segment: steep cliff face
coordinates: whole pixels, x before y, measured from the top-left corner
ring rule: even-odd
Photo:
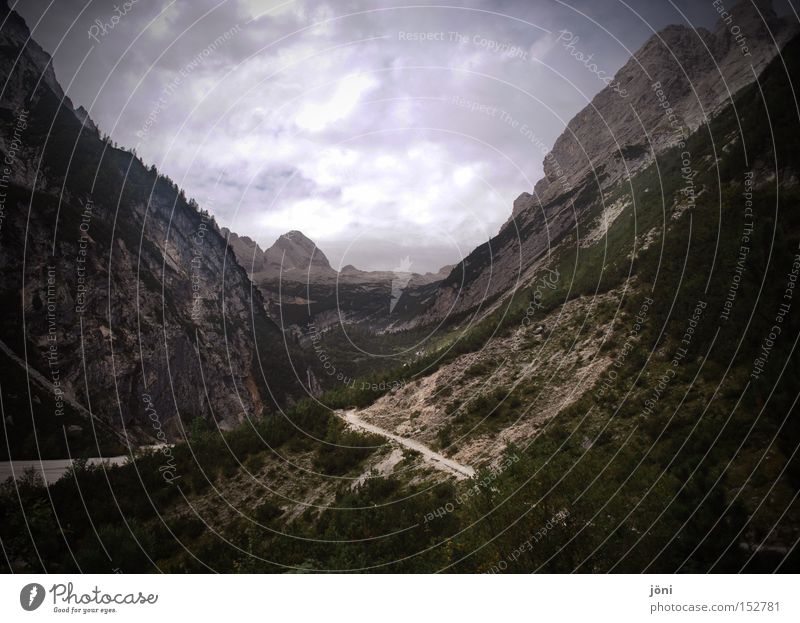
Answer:
[[[743,0],[722,17],[713,32],[682,26],[669,26],[651,37],[617,74],[613,83],[595,96],[591,103],[571,120],[544,160],[544,176],[530,193],[522,193],[514,203],[512,217],[495,237],[474,250],[442,283],[436,292],[428,295],[414,317],[405,318],[395,326],[401,328],[435,322],[450,314],[480,311],[519,286],[529,283],[536,270],[542,267],[554,245],[571,233],[577,243],[592,232],[592,220],[618,214],[624,206],[605,203],[605,192],[651,164],[655,156],[686,140],[689,135],[733,102],[733,95],[752,82],[798,30],[797,24],[777,17],[769,0]],[[696,170],[701,165],[689,156],[688,166]]]
[[[240,264],[250,273],[258,273],[264,270],[264,252],[256,241],[244,235],[240,236],[226,228],[221,228],[221,233],[233,250]]]
[[[785,43],[798,31],[797,22],[778,18],[773,10],[771,0],[742,0],[717,22],[714,32],[677,25],[669,26],[653,36],[617,73],[615,80],[624,90],[624,97],[612,88],[601,90],[589,105],[571,120],[544,162],[545,177],[536,185],[535,194],[545,203],[586,181],[587,176],[605,188],[628,174],[649,164],[653,156],[676,144],[733,101],[733,95],[754,80]]]
[[[327,258],[314,242],[307,237],[301,232],[294,230],[280,236],[272,246],[264,252],[265,264],[265,269],[276,275],[280,275],[281,271],[285,272],[298,273],[306,277],[310,276],[314,278],[325,277],[335,277],[336,273],[331,267]]]
[[[60,406],[63,396],[135,440],[158,439],[160,430],[171,440],[183,435],[183,424],[197,417],[228,427],[248,417],[257,417],[293,391],[293,380],[286,365],[282,334],[266,315],[263,302],[213,222],[170,181],[131,153],[104,142],[84,110],[75,110],[55,80],[48,56],[31,39],[23,20],[3,6],[0,17],[7,20],[0,36],[0,79],[5,86],[0,99],[0,149],[5,162],[0,258],[5,270],[0,288],[3,304],[0,337],[10,354],[3,366],[27,366],[47,382],[29,384],[29,391],[47,394]],[[23,398],[6,409],[9,436],[21,452],[31,444],[31,422],[62,437],[63,409],[46,407],[47,401]]]

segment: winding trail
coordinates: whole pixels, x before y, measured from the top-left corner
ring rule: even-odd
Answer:
[[[358,416],[356,408],[349,410],[336,410],[335,413],[353,428],[381,436],[409,449],[420,453],[426,462],[435,468],[455,476],[459,480],[473,477],[476,471],[471,467],[447,458],[421,443],[395,434],[365,421]]]

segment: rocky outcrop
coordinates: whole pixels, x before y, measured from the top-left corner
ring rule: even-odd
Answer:
[[[394,323],[402,310],[404,316],[413,315],[419,308],[418,301],[423,293],[431,294],[431,287],[448,277],[454,266],[445,266],[436,273],[417,274],[400,266],[394,271],[365,271],[348,264],[337,272],[319,247],[300,231],[291,231],[282,235],[264,252],[253,239],[238,235],[223,228],[222,232],[241,265],[246,268],[266,299],[270,315],[281,326],[309,327],[312,323],[318,331],[337,323],[362,324],[372,330],[382,330]]]
[[[680,143],[709,119],[733,102],[733,94],[751,83],[798,30],[797,24],[777,17],[769,0],[742,0],[723,15],[713,31],[672,25],[653,35],[616,75],[613,83],[595,96],[569,123],[544,160],[544,176],[531,192],[523,192],[514,202],[512,216],[497,235],[473,251],[439,286],[437,292],[427,295],[417,316],[397,325],[397,329],[439,321],[447,315],[479,310],[529,281],[545,260],[549,250],[570,232],[586,235],[577,229],[590,211],[604,210],[604,191],[652,163],[655,156]]]
[[[33,41],[22,18],[0,6],[5,25],[0,32],[0,78],[6,86],[0,99],[0,153],[8,165],[3,181],[3,217],[0,232],[0,261],[2,265],[0,339],[32,369],[90,413],[137,441],[181,438],[186,424],[197,417],[227,428],[248,417],[257,417],[294,392],[280,331],[264,313],[264,302],[226,244],[212,217],[198,208],[176,185],[132,154],[103,141],[85,110],[75,110],[56,82],[49,57]],[[56,409],[44,409],[31,400],[33,415],[14,422],[58,421],[61,401],[56,394]]]
[[[250,274],[263,272],[265,266],[264,253],[258,243],[246,236],[241,236],[225,228],[221,228],[221,233],[234,252],[236,257],[239,262]]]
[[[314,242],[298,231],[291,231],[280,236],[272,246],[264,252],[265,266],[266,271],[279,275],[283,272],[293,272],[308,276],[312,278],[335,277],[336,273],[331,267],[327,258]]]
[[[30,32],[22,18],[14,11],[9,11],[7,0],[1,0],[0,11],[3,21],[3,26],[0,30],[0,46],[2,46],[4,61],[0,69],[0,78],[3,86],[0,107],[7,110],[18,110],[26,105],[28,97],[38,98],[39,93],[31,93],[31,85],[38,81],[60,101],[64,100],[66,109],[72,112],[79,119],[80,113],[76,114],[71,102],[66,96],[56,78],[50,56],[30,36]]]
[[[653,156],[678,143],[732,101],[734,93],[750,83],[798,30],[796,21],[777,18],[770,0],[741,0],[720,18],[713,32],[686,26],[669,26],[653,36],[616,74],[614,82],[624,88],[624,97],[612,87],[605,88],[579,113],[571,120],[544,161],[545,177],[536,184],[534,194],[543,205],[590,179],[606,188],[628,174],[649,164]]]

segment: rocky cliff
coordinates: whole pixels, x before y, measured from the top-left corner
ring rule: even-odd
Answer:
[[[682,25],[670,26],[653,35],[616,74],[614,83],[624,87],[625,97],[610,87],[603,89],[567,126],[544,161],[545,176],[534,188],[538,200],[545,203],[587,181],[606,187],[651,163],[653,156],[678,143],[733,101],[733,96],[743,87],[751,83],[783,46],[798,30],[796,20],[777,18],[770,0],[741,0],[720,18],[713,32]]]
[[[103,140],[84,109],[75,110],[55,80],[49,56],[33,41],[23,20],[3,3],[0,14],[5,23],[0,34],[0,149],[6,165],[2,179],[2,216],[0,234],[0,259],[4,268],[0,291],[3,303],[0,337],[5,347],[4,376],[23,368],[27,379],[28,396],[18,387],[14,401],[5,396],[6,433],[19,453],[36,449],[44,437],[63,440],[66,423],[89,436],[94,427],[87,417],[77,424],[71,404],[130,439],[144,441],[181,438],[185,424],[198,417],[226,428],[248,417],[257,417],[293,392],[293,380],[285,360],[282,334],[265,314],[263,300],[237,262],[213,220],[168,179],[130,153]]]
[[[299,231],[291,231],[280,236],[271,247],[264,250],[253,240],[223,228],[222,233],[242,266],[246,268],[266,299],[270,314],[277,323],[284,327],[294,326],[304,328],[313,323],[319,330],[339,323],[361,324],[370,329],[381,330],[395,322],[395,317],[413,315],[420,308],[419,300],[435,290],[435,286],[450,274],[454,266],[446,266],[436,273],[417,274],[400,266],[394,271],[365,271],[348,264],[339,271],[333,269],[323,251],[310,239]]]
[[[777,17],[769,0],[743,0],[722,15],[713,32],[686,26],[670,26],[653,35],[617,73],[612,85],[602,90],[567,125],[544,160],[544,176],[531,192],[522,193],[514,203],[512,217],[495,237],[474,250],[426,300],[416,314],[395,325],[399,328],[436,322],[448,315],[490,308],[498,298],[529,282],[537,270],[546,264],[550,250],[568,235],[573,235],[577,245],[591,232],[593,219],[608,221],[622,210],[624,199],[613,205],[605,203],[604,192],[652,163],[655,156],[680,143],[733,101],[733,95],[752,82],[798,30],[797,24]],[[687,154],[686,166],[694,171],[702,164]]]

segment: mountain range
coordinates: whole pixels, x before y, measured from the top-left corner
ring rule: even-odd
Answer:
[[[172,439],[184,436],[184,427],[197,417],[229,429],[248,416],[258,417],[285,397],[292,382],[288,361],[274,345],[283,343],[281,331],[266,315],[263,302],[209,214],[198,209],[173,182],[127,150],[117,148],[102,136],[83,109],[76,109],[56,81],[50,57],[32,40],[25,22],[3,2],[0,72],[2,82],[0,148],[8,164],[4,180],[5,206],[0,252],[4,273],[0,292],[4,301],[0,332],[6,392],[6,431],[11,442],[2,449],[15,455],[65,455],[63,430],[71,431],[73,451],[96,448],[94,424],[108,431],[101,445],[155,440],[160,430]],[[268,341],[269,360],[259,361],[258,343]],[[145,414],[145,395],[156,410],[156,416]]]
[[[491,571],[501,562],[515,571],[796,571],[800,533],[796,338],[800,332],[792,291],[800,265],[800,109],[792,80],[800,73],[799,28],[760,0],[739,2],[713,31],[673,25],[654,34],[615,75],[614,86],[603,89],[567,125],[544,161],[545,178],[519,195],[502,230],[456,265],[421,276],[402,264],[394,271],[335,270],[314,242],[291,230],[264,251],[253,239],[222,228],[166,176],[114,144],[62,93],[46,53],[33,41],[23,20],[2,3],[0,41],[0,150],[9,164],[0,242],[3,312],[0,326],[4,447],[13,458],[131,454],[131,464],[108,470],[79,465],[53,487],[3,488],[0,536],[13,570],[65,570],[268,571],[302,570]],[[163,482],[163,454],[146,446],[168,442],[171,480]],[[80,508],[74,502],[76,486],[100,492]],[[113,507],[118,490],[135,491]]]
[[[222,233],[234,251],[240,264],[245,267],[267,301],[269,313],[277,323],[285,327],[294,327],[302,333],[310,324],[322,330],[338,324],[359,324],[378,332],[391,326],[396,306],[402,302],[398,312],[406,307],[408,300],[416,297],[430,286],[445,279],[454,267],[445,265],[436,273],[417,274],[401,264],[393,271],[363,271],[349,264],[336,271],[315,243],[299,231],[291,231],[280,236],[272,246],[263,251],[254,240],[222,228]]]

